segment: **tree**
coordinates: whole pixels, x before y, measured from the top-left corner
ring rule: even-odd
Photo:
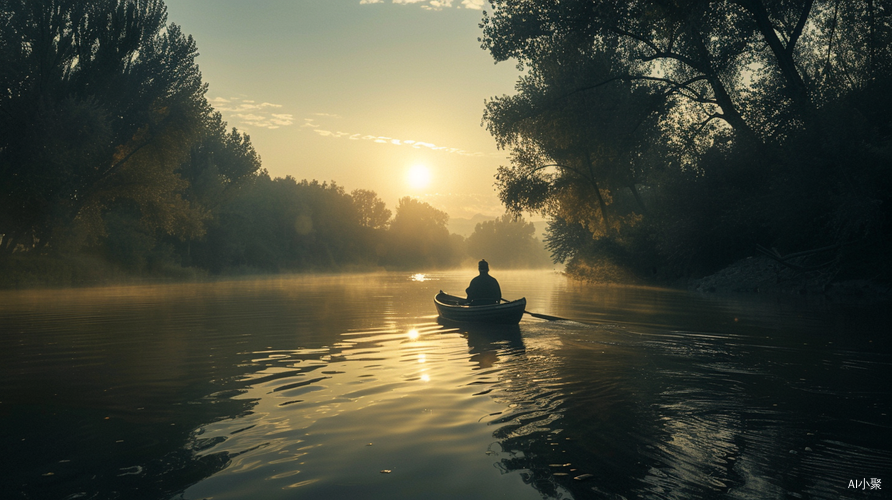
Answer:
[[[384,259],[385,264],[397,267],[412,267],[416,266],[443,267],[457,264],[460,256],[455,253],[446,224],[449,218],[448,214],[435,208],[429,204],[410,197],[405,197],[400,199],[388,232],[389,236],[387,254]]]
[[[67,243],[74,247],[106,234],[102,213],[125,199],[137,205],[143,226],[182,238],[198,237],[203,231],[204,211],[193,207],[180,194],[187,184],[175,173],[198,137],[209,108],[204,97],[206,89],[195,61],[197,53],[194,41],[173,24],[166,25],[166,10],[161,0],[124,0],[75,2],[63,0],[0,0],[0,47],[4,62],[0,78],[6,90],[0,98],[0,231],[3,235],[1,249],[8,254],[18,247],[41,250]]]
[[[376,192],[362,189],[357,189],[351,192],[351,196],[360,218],[360,224],[365,227],[373,229],[386,229],[389,224],[391,216],[391,211],[387,209],[385,203],[378,197]]]
[[[240,188],[236,196],[226,200],[219,210],[219,223],[210,225],[206,240],[193,244],[193,261],[216,273],[240,269],[244,271],[315,270],[336,270],[343,267],[377,265],[376,245],[371,241],[361,225],[351,196],[335,183],[301,180],[290,177],[272,179],[262,170],[251,182]]]
[[[500,268],[515,268],[544,267],[549,265],[550,261],[540,241],[534,236],[535,230],[534,224],[506,213],[497,219],[480,223],[475,226],[475,231],[467,238],[467,249],[469,256],[475,259],[487,259],[491,264]]]
[[[786,80],[795,100],[808,100],[795,67],[789,64],[811,10],[812,0],[773,3],[768,7],[760,0],[725,1],[697,0],[690,2],[664,2],[653,0],[631,3],[618,0],[566,2],[555,0],[533,3],[516,0],[498,0],[493,3],[495,12],[483,20],[483,44],[498,61],[514,57],[525,64],[535,61],[554,46],[592,48],[596,51],[616,50],[627,64],[609,78],[651,84],[669,95],[676,95],[696,105],[705,120],[720,119],[749,140],[759,140],[758,134],[740,108],[741,91],[747,87],[743,73],[752,72],[752,65],[764,65],[772,75],[779,74]],[[759,45],[767,42],[772,52],[761,53]],[[788,43],[777,45],[778,30]],[[588,82],[589,86],[602,85],[606,80]]]
[[[518,82],[518,94],[489,100],[483,120],[501,146],[512,149],[512,166],[500,168],[497,180],[502,200],[513,214],[532,209],[560,220],[550,226],[552,241],[562,256],[579,255],[568,246],[609,238],[616,244],[597,246],[639,252],[646,242],[655,252],[697,260],[711,252],[713,262],[735,257],[744,246],[758,242],[798,248],[863,240],[882,241],[889,216],[891,174],[887,163],[892,55],[889,44],[892,28],[889,6],[872,1],[800,0],[769,2],[764,0],[624,1],[494,0],[492,13],[483,13],[481,45],[499,62],[513,57],[528,73]]]
[[[208,116],[198,139],[192,146],[188,158],[180,166],[178,170],[179,175],[190,184],[186,194],[187,199],[199,204],[212,211],[218,207],[227,197],[231,196],[236,188],[253,177],[260,171],[261,161],[248,135],[240,132],[234,127],[227,132],[227,125],[219,112],[213,112]]]
[[[201,207],[208,215],[205,225],[209,231],[219,230],[221,212],[228,203],[241,194],[256,180],[261,168],[261,161],[251,142],[250,137],[234,128],[227,132],[227,125],[218,111],[208,116],[200,137],[192,146],[188,157],[178,170],[179,175],[189,184],[182,195],[192,206]],[[189,239],[184,241],[168,236],[167,240],[176,247],[181,264],[188,266],[193,264],[192,254],[193,242],[201,246],[200,239]]]
[[[497,177],[501,199],[513,214],[518,215],[524,210],[536,210],[553,217],[571,217],[574,222],[602,221],[602,228],[592,231],[605,236],[615,230],[622,219],[611,217],[608,208],[613,193],[620,189],[627,189],[637,202],[639,213],[646,210],[637,185],[645,183],[644,152],[651,146],[658,122],[655,118],[662,105],[662,96],[652,94],[648,89],[618,80],[585,89],[586,82],[607,78],[618,63],[606,54],[591,54],[578,51],[570,53],[553,53],[539,60],[519,82],[517,95],[491,99],[486,104],[484,122],[500,148],[512,148],[512,167],[501,168]]]

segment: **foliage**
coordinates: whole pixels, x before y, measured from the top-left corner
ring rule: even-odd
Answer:
[[[360,218],[360,225],[373,229],[386,229],[390,223],[391,215],[391,211],[387,209],[385,204],[377,195],[374,191],[358,189],[351,192],[351,196]]]
[[[189,157],[180,166],[178,170],[180,176],[190,184],[184,195],[188,200],[199,204],[212,212],[216,211],[223,202],[232,197],[242,183],[252,180],[261,168],[261,161],[248,136],[233,128],[227,132],[227,125],[218,111],[207,116],[200,138],[191,147]]]
[[[292,177],[271,179],[265,172],[261,173],[218,209],[218,222],[210,227],[206,239],[191,244],[191,256],[193,263],[206,267],[213,272],[239,270],[252,272],[305,269],[334,268],[339,264],[361,257],[363,247],[359,239],[360,227],[352,201],[343,188],[335,184],[302,181],[298,182]]]
[[[498,62],[513,58],[524,71],[515,94],[488,100],[483,121],[501,147],[511,149],[511,166],[500,168],[496,181],[503,202],[511,212],[538,211],[551,217],[548,244],[558,260],[586,258],[608,251],[620,261],[648,271],[657,265],[668,277],[707,272],[753,251],[755,243],[795,250],[832,244],[889,246],[890,188],[889,96],[892,84],[892,13],[887,3],[803,0],[768,2],[762,0],[663,2],[493,0],[493,12],[483,14],[481,43]]]
[[[459,264],[462,257],[455,241],[451,239],[446,225],[449,218],[448,214],[435,208],[428,203],[409,197],[405,197],[400,199],[388,233],[387,253],[384,257],[384,263],[389,266],[401,268],[426,267],[446,267]]]
[[[500,168],[497,180],[503,202],[515,215],[528,208],[555,217],[572,206],[585,219],[597,218],[603,222],[599,234],[609,234],[617,221],[608,209],[611,193],[627,189],[639,202],[638,212],[645,210],[637,186],[645,181],[642,160],[656,131],[656,112],[662,107],[661,96],[652,94],[648,89],[618,80],[587,88],[588,82],[609,78],[616,63],[604,54],[567,53],[556,51],[543,56],[542,64],[531,68],[518,84],[519,95],[491,99],[486,104],[484,121],[500,147],[512,148],[512,168]]]
[[[494,220],[482,222],[477,224],[474,231],[467,239],[467,253],[475,260],[485,259],[493,266],[501,269],[510,268],[546,267],[550,265],[550,261],[540,241],[534,236],[535,230],[533,223],[525,221],[522,217],[516,218],[508,213]]]
[[[159,0],[129,0],[74,2],[58,0],[2,0],[0,8],[4,22],[0,28],[0,47],[5,65],[0,75],[5,92],[0,98],[0,231],[3,235],[2,250],[8,253],[16,249],[76,248],[106,235],[101,213],[122,198],[139,205],[142,225],[182,238],[200,237],[205,214],[180,197],[185,185],[175,172],[198,133],[208,109],[204,96],[206,90],[195,62],[196,50],[193,38],[185,36],[175,24],[166,25],[166,9]]]

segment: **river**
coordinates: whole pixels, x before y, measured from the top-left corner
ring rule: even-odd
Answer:
[[[304,275],[203,283],[0,292],[0,423],[2,430],[1,498],[96,499],[275,499],[298,498],[427,499],[655,499],[886,498],[892,466],[892,354],[888,313],[878,306],[843,306],[800,297],[708,297],[675,290],[587,285],[549,271],[495,272],[506,298],[528,297],[528,311],[568,318],[566,322],[525,317],[518,327],[457,326],[439,321],[431,299],[439,289],[460,295],[474,273],[456,272]]]

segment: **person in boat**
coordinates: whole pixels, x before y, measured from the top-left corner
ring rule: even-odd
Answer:
[[[481,260],[478,264],[479,275],[472,279],[469,286],[466,290],[467,298],[471,305],[477,305],[498,304],[501,299],[501,291],[498,281],[493,277],[489,275],[489,265],[486,260]]]

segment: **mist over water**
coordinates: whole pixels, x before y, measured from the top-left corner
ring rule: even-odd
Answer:
[[[526,317],[518,327],[476,327],[442,323],[431,302],[438,289],[461,295],[474,272],[305,275],[218,283],[0,292],[0,367],[5,382],[0,390],[3,471],[2,498],[544,498],[870,498],[883,492],[848,488],[850,480],[881,478],[892,468],[890,417],[888,315],[875,310],[759,297],[708,298],[679,291],[584,285],[547,271],[494,272],[507,299],[527,296],[529,311],[576,320],[552,322]]]

